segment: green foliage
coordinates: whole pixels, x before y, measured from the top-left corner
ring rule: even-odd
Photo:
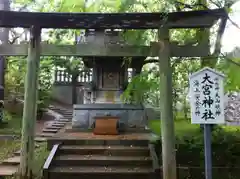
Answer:
[[[199,125],[194,125],[189,122],[183,120],[175,122],[176,148],[177,165],[183,167],[194,167],[202,167],[196,170],[192,169],[190,171],[186,170],[180,170],[178,178],[191,178],[200,179],[204,178],[201,173],[204,171],[204,143],[203,132],[200,130]],[[240,158],[239,154],[240,146],[238,142],[240,138],[240,127],[226,127],[218,126],[212,133],[212,140],[213,162],[213,166],[219,167],[232,168],[232,170],[227,170],[223,168],[223,171],[219,173],[219,169],[218,171],[213,170],[213,179],[219,179],[217,178],[227,179],[232,178],[236,179],[239,178],[239,172],[232,167],[240,167]],[[155,120],[150,122],[149,126],[152,131],[159,135],[161,130],[161,120]],[[161,147],[161,140],[160,136],[157,138],[155,137],[156,152],[159,158],[161,164],[161,150],[159,150]]]
[[[144,71],[146,72],[143,72],[139,75],[135,75],[137,76],[133,77],[131,83],[129,83],[126,90],[122,93],[121,98],[125,103],[136,104],[143,104],[145,100],[151,91],[157,88],[158,88],[158,83],[154,83],[155,79],[154,77],[149,77],[148,72],[149,71]]]
[[[0,136],[2,133],[2,135],[6,134],[7,135],[15,135],[17,136],[21,134],[21,129],[22,121],[21,116],[15,115],[11,115],[6,111],[4,111],[4,120],[6,123],[6,125],[1,126],[1,123],[0,126]]]
[[[6,81],[6,95],[11,94],[15,94],[18,96],[23,97],[24,95],[24,85],[26,70],[26,59],[18,57],[9,57],[7,65],[8,65],[7,70],[6,77],[5,75]],[[41,58],[40,64],[39,77],[39,81],[38,79],[39,84],[38,93],[38,110],[41,110],[47,107],[49,103],[51,90],[53,82],[52,76],[53,72],[53,64],[52,59],[48,57],[43,57],[45,58]]]
[[[5,159],[7,159],[7,157],[11,157],[13,153],[14,152],[15,152],[19,149],[21,144],[20,141],[21,140],[0,140],[0,151],[1,149],[0,156],[0,162],[1,162]]]
[[[235,64],[232,63],[228,61],[228,58],[222,58],[218,64],[217,67],[217,69],[221,71],[226,75],[225,86],[225,90],[230,92],[235,91],[240,91],[240,79],[237,74],[239,73],[240,67]],[[233,60],[235,62],[240,63],[240,58],[233,58],[230,60]]]
[[[8,57],[7,62],[7,68],[5,76],[5,84],[7,88],[6,89],[7,94],[12,92],[13,93],[24,93],[24,84],[26,68],[26,61],[24,58],[18,57]]]
[[[37,161],[33,168],[33,171],[34,179],[42,179],[42,173],[43,175],[42,169],[45,162],[49,154],[49,151],[47,149],[47,143],[44,142],[44,143],[39,144],[39,147],[34,149],[36,150],[34,152],[35,161]]]

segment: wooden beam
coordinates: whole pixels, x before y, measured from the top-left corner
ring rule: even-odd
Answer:
[[[161,25],[166,25],[170,28],[198,28],[211,27],[215,21],[223,17],[227,17],[226,9],[214,9],[210,10],[190,11],[175,12],[171,13],[51,13],[29,12],[4,11],[0,11],[0,27],[16,27],[29,28],[33,25],[37,25],[42,28],[52,28],[87,29],[158,29]]]
[[[114,57],[145,57],[149,56],[154,57],[158,56],[158,46],[155,42],[151,46],[147,46],[125,45],[108,45],[102,46],[89,44],[69,45],[61,45],[41,44],[41,56],[72,56],[91,57],[95,56],[96,57],[107,57],[105,56]],[[183,46],[179,46],[173,43],[174,44],[170,44],[170,56],[175,57],[205,57],[209,55],[209,49],[208,51],[209,46],[205,44],[201,44],[196,46],[188,45]],[[4,56],[27,56],[27,44],[13,45],[0,45],[0,54]]]
[[[21,153],[20,167],[19,169],[20,175],[20,179],[34,179],[33,173],[34,161],[34,146],[35,129],[37,106],[38,79],[38,75],[40,58],[40,38],[41,30],[35,26],[30,29],[30,40],[28,52],[27,66],[27,70],[25,80],[25,88],[24,103],[22,129]]]
[[[176,173],[176,160],[175,143],[174,124],[173,111],[172,88],[172,69],[170,59],[169,36],[169,31],[166,27],[162,27],[159,31],[159,42],[160,48],[159,53],[160,81],[160,98],[161,120],[161,125],[162,147],[162,159],[163,175],[163,179],[175,179],[177,178]]]

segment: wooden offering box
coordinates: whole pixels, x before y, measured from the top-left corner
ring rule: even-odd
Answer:
[[[119,135],[117,126],[119,118],[117,117],[107,116],[103,116],[105,117],[97,117],[93,118],[95,119],[95,125],[93,131],[94,134],[97,135]]]

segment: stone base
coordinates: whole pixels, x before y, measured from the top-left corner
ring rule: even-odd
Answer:
[[[128,128],[144,128],[147,124],[147,119],[145,111],[143,106],[139,106],[126,104],[98,104],[93,104],[74,105],[73,116],[72,124],[72,128],[81,129],[92,129],[93,124],[95,120],[95,117],[109,116],[118,117],[121,124],[120,131],[124,131]]]

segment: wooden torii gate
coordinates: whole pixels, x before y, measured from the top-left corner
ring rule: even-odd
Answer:
[[[38,75],[40,56],[79,56],[83,57],[94,56],[111,56],[140,57],[145,56],[159,57],[161,88],[160,86],[161,97],[162,144],[163,176],[164,179],[176,179],[175,139],[174,130],[174,125],[172,107],[172,73],[170,61],[170,57],[206,57],[210,55],[208,41],[198,42],[197,46],[187,45],[180,46],[169,41],[169,29],[186,28],[209,28],[218,20],[222,18],[226,18],[227,14],[224,9],[216,9],[214,10],[190,11],[186,12],[162,13],[82,13],[38,13],[24,12],[0,11],[0,26],[8,28],[21,27],[30,29],[31,36],[29,44],[12,45],[0,44],[0,55],[7,56],[28,56],[27,61],[27,71],[25,84],[25,88],[23,120],[21,160],[20,169],[20,177],[25,178],[33,178],[32,173],[32,168],[34,164],[33,156],[34,142],[34,127],[36,119]],[[59,45],[41,44],[41,28],[57,28],[80,29],[159,29],[159,41],[154,43],[149,46],[115,45],[107,45],[95,46],[86,44],[70,45]]]

